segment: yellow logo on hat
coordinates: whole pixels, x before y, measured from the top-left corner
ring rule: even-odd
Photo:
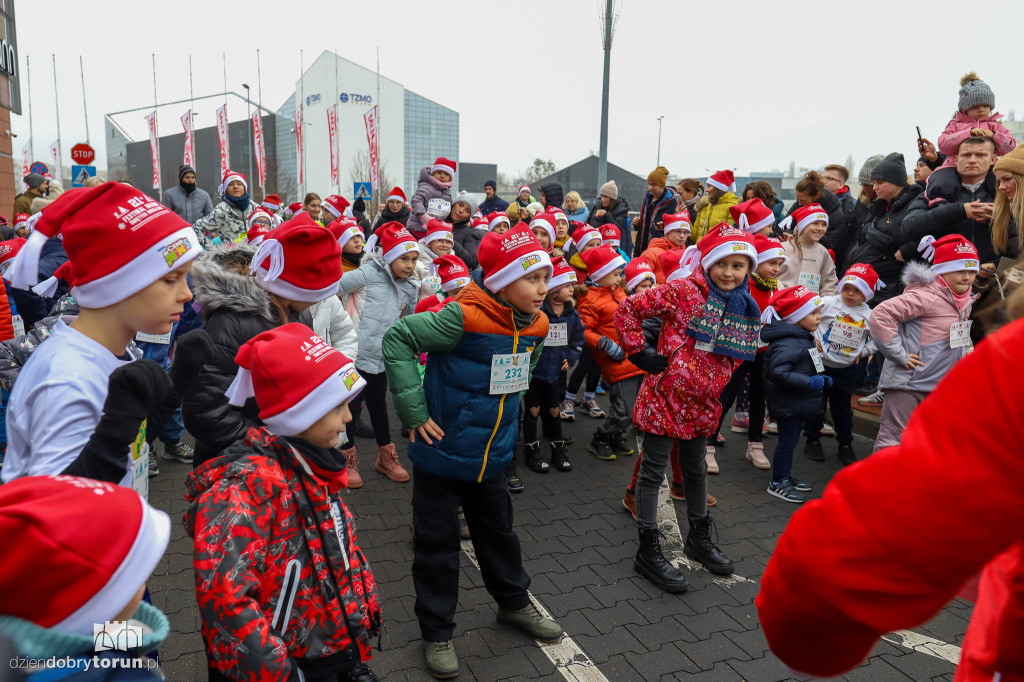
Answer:
[[[965,260],[964,263],[964,268],[967,269],[974,268],[978,268],[979,266],[977,261],[969,260]]]
[[[744,251],[746,250],[746,244],[740,243],[733,245],[732,250],[733,252]]]
[[[534,265],[541,262],[541,258],[537,255],[530,255],[520,260],[524,271],[525,272]]]
[[[355,369],[349,368],[351,369],[346,370],[343,376],[343,381],[345,385],[346,390],[351,390],[353,386],[357,383],[360,377],[359,376]]]
[[[191,249],[191,242],[187,237],[183,237],[176,240],[167,246],[162,251],[162,255],[169,269],[173,269],[176,262],[182,258]]]

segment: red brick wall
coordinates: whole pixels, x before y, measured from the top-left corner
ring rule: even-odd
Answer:
[[[11,159],[13,152],[13,139],[5,132],[11,129],[10,111],[0,107],[0,215],[4,216],[9,222],[13,222],[13,207],[17,186],[20,179],[15,177],[13,161]]]

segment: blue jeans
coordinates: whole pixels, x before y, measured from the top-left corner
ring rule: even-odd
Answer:
[[[7,407],[10,395],[8,391],[4,389],[0,389],[0,444],[6,446],[7,442],[6,421],[6,417]]]
[[[799,442],[803,425],[803,418],[781,418],[777,419],[778,434],[776,447],[772,459],[772,482],[780,482],[791,475],[793,458],[796,447]]]

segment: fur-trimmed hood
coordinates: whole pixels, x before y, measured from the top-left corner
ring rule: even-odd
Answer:
[[[250,263],[255,254],[255,249],[246,245],[215,246],[203,252],[194,262],[191,273],[195,298],[201,305],[204,322],[213,311],[226,309],[238,313],[259,315],[275,325],[277,317],[268,292],[250,275],[237,272],[231,268],[247,271]]]
[[[901,276],[901,280],[908,289],[915,287],[926,286],[933,283],[937,280],[937,276],[929,264],[917,261],[907,263]]]

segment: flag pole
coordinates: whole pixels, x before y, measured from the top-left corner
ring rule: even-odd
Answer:
[[[27,84],[29,111],[28,115],[29,119],[30,134],[29,139],[29,146],[30,156],[33,163],[35,158],[34,149],[34,139],[31,96],[31,88],[30,65],[29,56],[26,54],[26,70]]]
[[[84,68],[82,56],[80,54],[80,70],[82,86],[84,120],[86,129],[86,144],[90,144],[90,136],[89,132],[87,108],[85,83],[84,76]]]
[[[154,125],[157,125],[157,113],[158,105],[156,64],[155,61],[155,53],[152,53],[153,74],[154,96]],[[157,164],[160,164],[159,137],[157,134],[156,139]],[[162,202],[162,173],[161,178],[160,187],[158,187],[158,199]]]
[[[57,163],[59,166],[56,173],[63,179],[62,168],[62,151],[60,125],[59,114],[59,97],[57,85],[57,77],[56,70],[55,55],[51,53],[54,78],[56,119],[57,129],[57,144],[58,156]]]
[[[190,125],[192,129],[192,145],[191,155],[193,163],[198,166],[195,155],[194,132],[195,128],[194,123],[194,103],[193,80],[192,59],[192,55],[189,53],[189,70],[190,92],[190,104],[189,115]]]

